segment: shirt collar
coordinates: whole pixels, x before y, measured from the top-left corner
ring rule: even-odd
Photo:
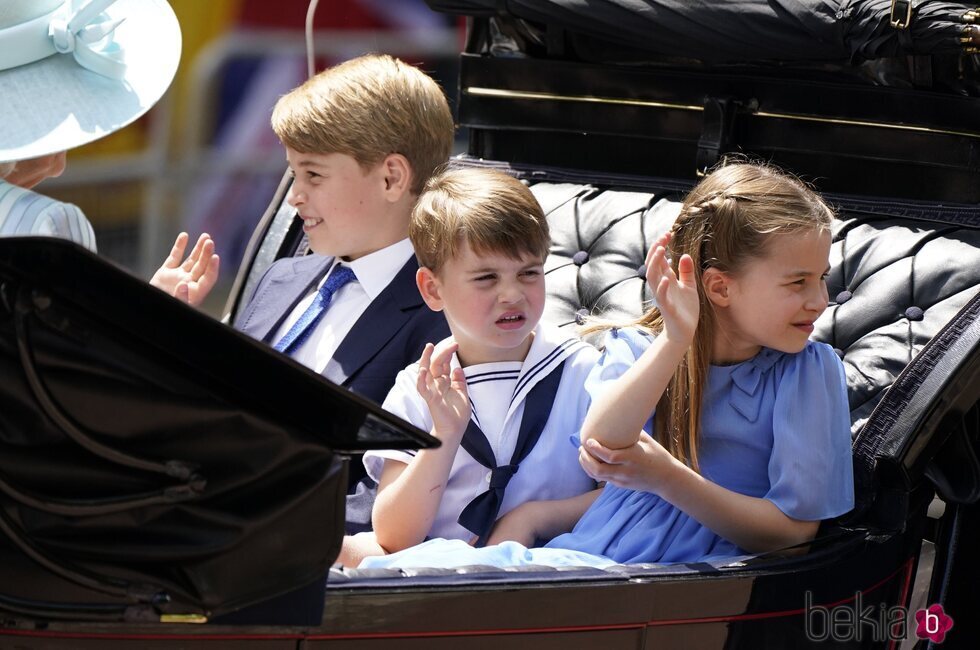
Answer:
[[[520,404],[535,385],[547,376],[567,358],[588,345],[580,340],[574,333],[559,328],[553,325],[539,322],[534,331],[534,338],[524,362],[511,402],[508,415]]]
[[[361,286],[371,301],[382,293],[402,268],[415,253],[410,240],[406,238],[396,243],[350,262],[344,262],[337,257],[335,264],[342,263],[351,268]]]
[[[506,418],[509,419],[518,406],[537,383],[543,379],[567,358],[579,350],[589,346],[578,338],[574,333],[563,330],[556,326],[540,322],[535,327],[531,346],[523,363],[514,394],[511,399]],[[450,369],[461,367],[455,352],[450,359]],[[481,427],[475,408],[471,409],[471,418]]]

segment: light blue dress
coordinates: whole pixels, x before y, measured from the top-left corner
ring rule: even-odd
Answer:
[[[72,204],[61,202],[30,190],[19,187],[0,179],[0,236],[51,236],[70,240],[78,243],[94,252],[96,248],[95,235],[91,224],[79,208]]]
[[[720,486],[742,494],[768,499],[787,515],[800,520],[817,521],[840,515],[854,507],[850,424],[843,367],[833,349],[824,344],[809,342],[799,354],[786,354],[765,348],[752,359],[730,366],[711,366],[705,391],[699,459],[702,475]],[[605,566],[611,564],[708,561],[747,554],[730,541],[724,539],[655,494],[608,485],[571,532],[554,538],[544,549],[527,549],[514,543],[481,549],[443,544],[443,540],[432,540],[412,549],[380,558],[368,558],[360,567],[455,566],[473,564],[504,566],[524,564]],[[593,399],[633,363],[653,339],[637,330],[613,330],[607,335],[604,352],[585,385]]]

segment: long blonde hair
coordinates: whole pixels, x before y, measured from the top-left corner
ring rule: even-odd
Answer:
[[[655,438],[675,457],[697,470],[702,402],[712,353],[716,322],[713,305],[706,295],[702,275],[707,268],[715,268],[728,274],[737,274],[748,261],[764,256],[771,236],[811,231],[828,231],[835,215],[822,198],[797,179],[767,164],[741,162],[720,166],[703,178],[687,196],[672,229],[672,237],[667,250],[675,272],[681,255],[688,254],[693,259],[700,302],[700,316],[692,344],[674,374],[657,406],[655,418]],[[630,324],[657,334],[663,330],[663,320],[658,309],[654,307]]]

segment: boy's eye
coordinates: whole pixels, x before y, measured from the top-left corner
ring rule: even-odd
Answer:
[[[531,278],[539,276],[542,272],[538,269],[529,269],[522,272],[521,275],[525,277],[531,277]]]
[[[474,281],[480,282],[485,281],[489,281],[494,280],[496,276],[493,274],[487,274],[479,276],[474,278]]]

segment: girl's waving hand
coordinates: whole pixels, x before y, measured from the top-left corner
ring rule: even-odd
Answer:
[[[676,275],[667,256],[667,250],[673,234],[668,231],[652,245],[646,257],[646,280],[653,293],[664,322],[664,335],[673,340],[681,342],[690,342],[693,338],[699,316],[700,307],[693,259],[687,254],[682,255],[678,262],[678,271]]]

